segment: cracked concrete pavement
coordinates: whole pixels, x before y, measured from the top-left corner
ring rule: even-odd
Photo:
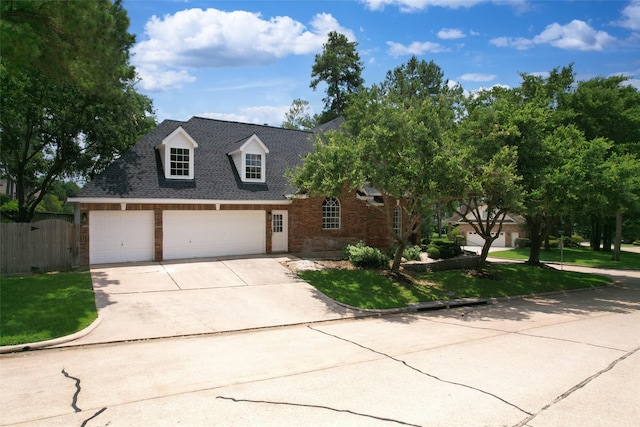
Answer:
[[[60,426],[75,425],[310,425],[517,426],[538,427],[564,425],[599,426],[605,425],[634,426],[640,423],[640,350],[640,271],[618,274],[618,285],[590,291],[543,296],[479,307],[354,319],[242,332],[52,349],[0,356],[0,370],[3,386],[0,390],[0,425]]]

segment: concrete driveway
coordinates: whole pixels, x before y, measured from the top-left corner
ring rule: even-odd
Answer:
[[[226,331],[233,331],[347,318],[356,316],[358,312],[338,305],[290,272],[281,262],[291,259],[287,257],[263,257],[202,259],[186,261],[95,266],[91,271],[99,316],[97,327],[86,336],[63,345],[76,345],[202,334]]]

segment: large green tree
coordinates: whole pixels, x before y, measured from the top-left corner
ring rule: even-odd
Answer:
[[[614,212],[615,229],[614,246],[612,257],[613,261],[619,261],[621,256],[621,245],[622,239],[623,217],[628,214],[640,212],[640,162],[637,157],[631,154],[621,154],[613,152],[598,168],[599,174],[599,184],[603,198],[604,210],[609,213]]]
[[[412,234],[416,231],[428,209],[449,199],[457,171],[457,159],[449,139],[454,117],[450,103],[443,102],[437,97],[417,97],[410,103],[401,102],[400,88],[395,85],[393,75],[381,85],[362,90],[351,98],[346,111],[347,120],[342,131],[327,132],[316,142],[314,151],[294,173],[293,182],[301,190],[323,195],[336,195],[346,189],[356,190],[368,184],[380,191],[387,201],[383,209],[390,220],[396,206],[402,207],[404,220],[400,232],[394,235],[398,243],[391,271],[398,273],[403,252]],[[433,73],[434,83],[441,85],[441,74]],[[388,221],[391,232],[392,222]]]
[[[309,112],[309,101],[297,98],[293,101],[289,109],[285,114],[284,120],[282,124],[282,128],[304,130],[309,130],[315,126],[315,122],[310,113]]]
[[[619,258],[619,251],[622,232],[622,214],[634,216],[640,215],[640,211],[630,192],[622,189],[628,188],[628,183],[619,181],[630,175],[624,172],[625,168],[633,167],[633,159],[627,156],[640,157],[640,90],[628,84],[627,77],[613,76],[606,78],[597,77],[586,81],[579,82],[576,88],[565,100],[565,106],[569,113],[567,119],[581,129],[587,139],[606,138],[613,144],[607,155],[606,169],[601,179],[603,191],[592,195],[592,202],[588,204],[587,215],[580,216],[589,220],[591,228],[591,245],[594,250],[611,250],[613,232],[615,228],[615,248],[614,258]],[[605,187],[611,176],[618,180],[608,191]]]
[[[19,72],[27,68],[34,68],[43,75],[56,81],[72,81],[83,86],[95,86],[98,82],[109,85],[116,79],[131,79],[135,77],[135,69],[128,64],[129,48],[135,41],[135,36],[127,32],[129,20],[120,0],[113,2],[109,0],[8,0],[0,2],[0,28],[2,68],[10,73]]]
[[[150,99],[135,91],[135,70],[129,63],[129,50],[135,38],[127,32],[128,18],[120,2],[79,0],[75,2],[64,1],[2,2],[2,29],[0,90],[3,98],[0,114],[1,143],[0,166],[3,176],[15,182],[18,211],[11,219],[22,222],[30,221],[36,209],[58,179],[90,179],[155,125]],[[51,50],[47,44],[49,38],[60,50]]]
[[[414,101],[430,98],[437,98],[449,89],[448,82],[444,77],[442,69],[433,61],[427,62],[423,60],[418,60],[416,56],[412,56],[407,62],[387,72],[385,80],[382,84],[382,88],[395,102],[405,106],[410,106]]]
[[[505,91],[494,103],[496,112],[493,124],[514,131],[504,136],[504,143],[517,149],[516,174],[520,176],[523,192],[521,213],[525,219],[531,243],[531,249],[528,263],[535,265],[540,264],[540,249],[547,236],[558,225],[560,218],[568,216],[572,211],[585,208],[585,195],[592,193],[597,181],[597,175],[594,171],[594,166],[603,163],[610,144],[603,138],[587,139],[581,130],[569,122],[570,112],[564,107],[574,81],[572,66],[553,69],[547,77],[523,74],[521,86]]]
[[[462,188],[459,198],[449,205],[466,221],[484,241],[479,263],[479,267],[483,267],[492,244],[499,236],[502,229],[502,225],[507,215],[517,213],[522,209],[523,190],[521,186],[521,178],[517,172],[518,151],[516,146],[509,143],[519,136],[518,128],[509,122],[502,122],[498,116],[501,111],[508,110],[508,105],[504,96],[506,89],[496,87],[491,90],[480,92],[469,97],[466,101],[466,114],[457,127],[456,140],[459,145],[459,155],[463,165],[459,178]]]
[[[333,31],[328,34],[328,40],[323,46],[322,54],[317,54],[312,69],[310,86],[314,91],[322,81],[327,84],[326,96],[323,100],[326,105],[323,111],[315,120],[320,124],[327,122],[343,114],[348,98],[362,89],[364,81],[361,75],[364,67],[357,50],[357,42],[350,42],[345,35]]]

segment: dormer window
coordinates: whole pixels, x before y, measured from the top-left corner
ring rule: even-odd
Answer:
[[[262,154],[253,154],[249,153],[245,155],[245,178],[248,180],[262,180]]]
[[[165,178],[170,179],[194,179],[194,150],[198,145],[182,127],[178,127],[156,147],[159,153],[161,160]]]
[[[190,172],[190,154],[189,149],[181,148],[170,148],[170,176],[189,176]]]
[[[266,156],[269,152],[268,148],[262,142],[258,136],[254,134],[247,139],[243,139],[236,144],[236,148],[227,154],[232,157],[232,159],[239,177],[242,182],[251,183],[266,183]]]

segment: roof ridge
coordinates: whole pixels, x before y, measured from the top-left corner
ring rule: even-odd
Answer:
[[[254,127],[273,129],[280,131],[289,131],[306,133],[310,134],[314,132],[306,130],[294,129],[285,128],[280,126],[275,126],[267,124],[263,124],[244,122],[233,120],[226,120],[195,115],[189,119],[186,123],[190,122],[194,120],[201,120],[214,121],[224,123],[228,123],[244,125]]]

